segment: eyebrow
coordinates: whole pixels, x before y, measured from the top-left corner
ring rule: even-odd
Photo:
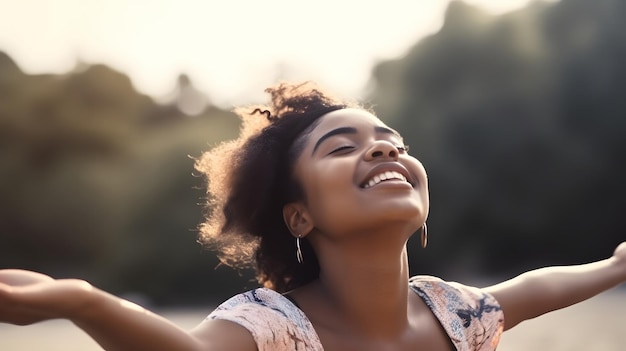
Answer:
[[[357,129],[353,127],[341,127],[332,130],[320,137],[316,143],[313,149],[312,154],[314,154],[323,141],[331,137],[336,135],[349,134],[357,134]],[[373,130],[377,133],[388,134],[396,136],[401,139],[402,139],[401,135],[396,131],[392,129],[385,127],[379,126],[375,126]]]
[[[313,149],[312,154],[314,154],[322,142],[327,139],[331,137],[336,135],[347,134],[357,134],[357,129],[352,127],[341,127],[330,131],[319,138],[315,145]]]
[[[392,129],[385,127],[379,126],[375,126],[374,128],[375,132],[379,133],[388,134],[394,135],[402,140],[403,139],[401,135],[396,131]]]

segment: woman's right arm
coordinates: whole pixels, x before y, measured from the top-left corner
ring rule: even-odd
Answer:
[[[42,274],[19,270],[0,270],[0,321],[20,325],[32,324],[40,321],[59,318],[68,319],[86,332],[106,350],[225,350],[253,351],[257,349],[250,333],[242,327],[227,321],[206,321],[191,332],[185,331],[169,321],[137,305],[114,296],[96,288],[84,281],[71,279],[55,280]]]

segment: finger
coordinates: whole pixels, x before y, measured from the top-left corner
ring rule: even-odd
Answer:
[[[32,284],[25,286],[14,286],[0,283],[0,322],[9,323],[19,325],[26,325],[49,319],[54,318],[54,314],[50,312],[49,304],[42,297],[40,284]]]
[[[11,269],[6,269],[4,270],[0,270],[0,283],[13,286],[21,286],[44,282],[48,282],[53,280],[52,278],[46,275],[39,273],[25,270]]]

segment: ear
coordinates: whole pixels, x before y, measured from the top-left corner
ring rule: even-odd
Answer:
[[[303,203],[298,202],[294,202],[286,204],[283,208],[283,218],[286,225],[294,237],[305,237],[314,227],[313,222],[311,218],[309,213]]]

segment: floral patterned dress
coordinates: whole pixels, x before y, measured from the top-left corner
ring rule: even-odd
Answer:
[[[409,286],[427,305],[441,324],[455,347],[459,351],[491,351],[496,349],[504,324],[503,312],[494,297],[479,289],[452,282],[446,282],[438,278],[427,276],[417,276],[409,279]],[[260,351],[323,351],[323,347],[311,323],[303,312],[286,297],[270,289],[258,288],[232,297],[216,308],[207,318],[227,320],[238,324],[250,331]]]

